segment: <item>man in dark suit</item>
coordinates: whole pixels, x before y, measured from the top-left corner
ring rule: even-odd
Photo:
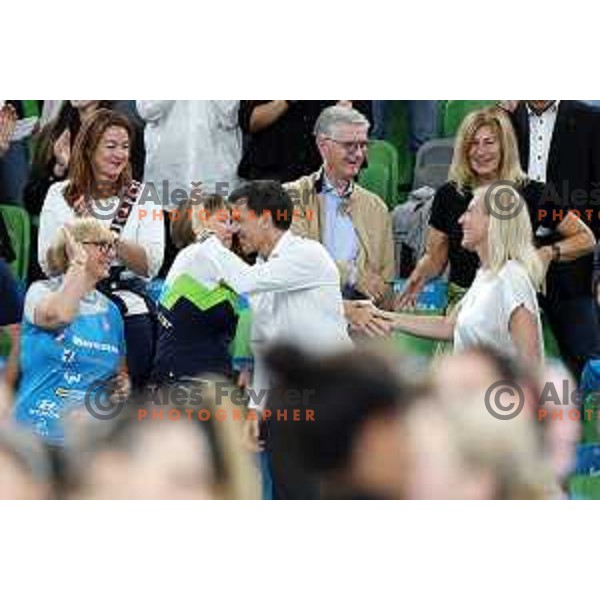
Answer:
[[[546,210],[557,220],[562,220],[569,210],[576,210],[584,222],[589,225],[597,239],[600,231],[600,112],[579,101],[520,101],[511,114],[518,142],[522,167],[532,180],[545,182],[546,189],[538,210]],[[570,262],[553,261],[548,272],[546,294],[540,302],[559,345],[562,356],[578,377],[588,358],[600,356],[600,327],[597,308],[592,292],[593,255],[589,255]],[[536,231],[536,237],[542,245],[551,244],[556,248],[556,239],[542,231]]]

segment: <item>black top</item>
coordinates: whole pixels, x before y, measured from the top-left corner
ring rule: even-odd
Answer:
[[[461,193],[454,183],[448,182],[438,189],[433,202],[429,225],[446,234],[449,239],[448,256],[450,268],[449,281],[465,288],[469,288],[474,279],[476,271],[479,266],[479,259],[477,254],[462,247],[462,241],[463,233],[459,221],[460,216],[465,212],[473,196],[470,190]],[[544,188],[543,184],[529,181],[521,191],[528,207],[536,240],[539,245],[544,245],[555,242],[557,236],[553,233],[560,221],[553,220],[551,211],[540,211],[539,208]],[[545,228],[549,235],[540,236],[545,232],[540,228]]]
[[[293,181],[302,176],[315,172],[321,165],[321,159],[319,155],[313,133],[315,122],[323,109],[337,102],[329,100],[291,101],[288,110],[275,122],[268,127],[256,133],[250,133],[250,120],[253,110],[258,106],[272,101],[268,100],[241,100],[239,112],[239,121],[242,131],[247,134],[243,156],[238,171],[240,177],[251,180],[260,179],[273,179],[283,182]],[[353,101],[353,106],[370,121],[371,117],[371,101]]]

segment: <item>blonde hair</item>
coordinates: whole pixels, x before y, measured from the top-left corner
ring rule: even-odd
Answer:
[[[97,219],[92,217],[82,217],[75,220],[68,228],[76,242],[89,241],[114,243],[115,234],[111,231]],[[54,276],[65,273],[69,264],[69,260],[66,251],[66,240],[64,228],[60,228],[47,254],[47,263],[49,273]]]
[[[459,402],[453,403],[445,407],[451,442],[456,448],[460,461],[467,469],[492,476],[495,482],[494,499],[521,500],[545,499],[557,495],[558,489],[549,465],[543,455],[543,449],[530,417],[524,413],[517,415],[511,419],[501,420],[489,413],[482,398],[477,395]]]
[[[520,164],[518,146],[512,125],[508,117],[503,110],[493,107],[471,112],[465,117],[457,133],[452,161],[449,173],[449,180],[455,183],[460,190],[475,187],[480,183],[470,164],[469,153],[474,138],[478,130],[485,126],[489,126],[497,136],[500,143],[500,158],[498,180],[511,181],[520,186],[526,182],[527,177]]]
[[[518,261],[525,269],[535,289],[540,291],[545,278],[545,271],[542,263],[533,244],[533,232],[528,208],[522,196],[510,182],[500,182],[475,189],[475,197],[483,201],[485,212],[489,215],[488,234],[488,258],[490,270],[497,274],[508,261],[513,260]],[[511,213],[506,212],[510,205]],[[511,204],[506,204],[507,199]]]

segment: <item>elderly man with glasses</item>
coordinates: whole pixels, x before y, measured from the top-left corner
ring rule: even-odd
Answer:
[[[315,125],[316,142],[323,164],[319,171],[288,184],[287,188],[296,206],[292,228],[296,234],[319,241],[324,245],[337,264],[341,276],[343,297],[348,300],[371,299],[377,304],[383,305],[390,296],[389,283],[394,273],[394,257],[391,224],[389,213],[383,200],[355,183],[355,179],[364,163],[367,155],[369,122],[360,112],[348,106],[331,106],[322,111]]]

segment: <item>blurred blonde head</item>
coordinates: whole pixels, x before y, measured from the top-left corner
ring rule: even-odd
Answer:
[[[491,415],[485,407],[484,390],[467,397],[462,396],[448,403],[425,403],[416,407],[408,418],[411,463],[409,479],[409,493],[411,499],[481,499],[520,500],[553,498],[559,496],[559,490],[548,463],[543,457],[540,439],[531,418],[523,413],[510,420],[500,420]]]
[[[500,145],[500,159],[497,180],[510,181],[518,185],[526,181],[527,177],[520,164],[518,146],[512,125],[505,111],[494,107],[475,111],[467,115],[460,126],[456,136],[453,158],[449,172],[449,180],[453,182],[462,190],[475,187],[481,183],[477,175],[473,170],[469,154],[476,134],[483,127],[489,127],[497,137]]]
[[[558,489],[550,468],[543,456],[540,441],[533,422],[528,416],[522,413],[509,420],[501,420],[491,415],[485,406],[484,398],[480,397],[479,401],[466,402],[461,405],[455,403],[446,407],[451,441],[455,445],[462,463],[467,470],[486,478],[491,484],[490,490],[492,499],[521,500],[546,499],[558,495]]]
[[[260,499],[260,489],[257,470],[250,454],[242,445],[241,417],[245,411],[232,403],[233,389],[221,379],[207,377],[200,381],[188,382],[157,390],[156,395],[139,397],[140,403],[129,405],[112,421],[87,420],[73,423],[67,433],[68,480],[69,496],[78,498],[115,499]],[[200,419],[200,412],[211,417]],[[164,416],[159,419],[154,416],[158,412]]]

